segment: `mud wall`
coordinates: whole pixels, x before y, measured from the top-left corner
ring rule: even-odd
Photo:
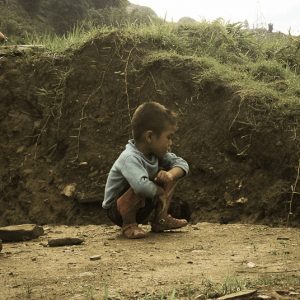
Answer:
[[[284,224],[289,210],[290,187],[295,178],[299,145],[285,134],[293,120],[286,120],[274,127],[264,113],[252,112],[260,126],[255,128],[242,122],[249,116],[249,109],[241,104],[240,99],[228,84],[219,80],[206,80],[198,84],[193,79],[196,75],[201,77],[201,67],[184,58],[153,56],[153,50],[146,46],[137,48],[129,42],[120,41],[117,35],[110,35],[88,43],[75,53],[58,57],[50,56],[46,53],[3,57],[0,72],[0,122],[1,180],[0,203],[0,225],[14,224],[26,222],[78,224],[108,222],[101,206],[106,178],[112,164],[130,137],[130,118],[136,106],[144,101],[157,100],[179,113],[179,128],[173,151],[188,160],[192,171],[179,188],[176,198],[188,201],[193,209],[192,221],[233,222],[251,222],[273,224]],[[70,198],[62,194],[63,189],[69,184],[75,185],[75,192]],[[297,225],[299,217],[299,206],[295,205],[293,209],[293,224]]]

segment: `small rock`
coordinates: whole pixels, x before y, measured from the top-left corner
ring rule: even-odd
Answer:
[[[272,299],[275,298],[273,299],[279,300],[283,299],[287,299],[287,298],[281,295],[276,291],[272,291],[272,294],[271,292]]]
[[[21,284],[15,284],[10,286],[12,288],[17,288],[21,286]]]
[[[237,201],[236,199],[236,203],[242,204],[246,204],[244,203],[248,202],[248,198],[244,197],[239,198]]]
[[[247,265],[247,267],[252,268],[256,267],[256,264],[252,262],[248,262]]]
[[[0,227],[0,239],[2,239],[2,241],[9,242],[15,242],[34,239],[44,234],[43,226],[39,226],[34,224],[23,224],[21,225],[17,225],[2,227]]]
[[[90,174],[87,176],[91,178],[97,176],[99,171],[97,170],[95,171],[90,173]]]
[[[258,295],[257,298],[260,299],[271,299],[271,297],[267,295]]]
[[[198,249],[194,249],[196,250],[192,250],[191,253],[193,253],[197,254],[202,253],[202,251]]]
[[[69,184],[64,187],[61,193],[63,195],[67,197],[69,197],[73,196],[73,195],[75,192],[76,187],[76,183],[71,183],[73,184]]]
[[[101,256],[99,255],[93,255],[95,256],[91,256],[90,259],[92,261],[100,260],[101,258]]]
[[[77,276],[82,277],[89,277],[94,276],[94,273],[90,272],[85,272],[81,273]]]
[[[228,300],[241,299],[251,296],[256,293],[256,290],[244,290],[246,291],[242,291],[234,293],[217,298],[217,300]]]
[[[32,261],[36,261],[38,259],[36,257],[32,257],[31,259]]]
[[[22,153],[24,151],[25,147],[26,146],[19,146],[17,149],[16,153]]]
[[[285,290],[276,290],[275,292],[281,296],[285,296],[289,294],[289,291]]]
[[[71,245],[79,245],[83,243],[84,241],[83,239],[77,238],[68,237],[64,238],[51,239],[48,241],[48,245],[51,247],[57,247]]]

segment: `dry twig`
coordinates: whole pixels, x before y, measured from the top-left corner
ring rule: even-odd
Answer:
[[[291,191],[292,189],[291,198],[289,202],[288,201],[289,205],[289,211],[287,219],[287,223],[286,226],[288,227],[290,222],[290,218],[293,213],[292,212],[292,206],[295,194],[299,194],[296,190],[299,178],[300,172],[300,158],[298,162],[297,174],[294,185],[291,185]]]
[[[127,102],[128,113],[130,122],[131,124],[131,118],[130,107],[130,103],[128,91],[128,66],[130,58],[132,52],[135,48],[134,46],[129,52],[126,62],[124,73],[125,89],[125,91]]]
[[[38,135],[37,133],[37,140],[36,138],[35,149],[34,160],[36,160],[37,156],[37,149],[39,141],[42,135],[46,130],[46,128],[51,116],[53,115],[49,114],[47,117],[47,118],[44,125],[43,126],[39,133]]]
[[[104,78],[106,71],[103,71],[103,72],[100,84],[88,97],[86,101],[84,103],[81,110],[81,114],[80,118],[79,127],[77,128],[78,132],[78,135],[76,136],[72,136],[70,137],[74,137],[77,139],[77,143],[76,148],[77,148],[76,155],[72,161],[73,162],[74,162],[79,158],[80,148],[80,142],[81,132],[84,118],[85,119],[86,119],[85,115],[85,111],[87,106],[88,105],[91,98],[97,94],[97,93],[102,87],[104,80]]]

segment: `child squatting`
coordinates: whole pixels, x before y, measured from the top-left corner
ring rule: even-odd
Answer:
[[[187,219],[177,219],[168,214],[171,199],[178,180],[186,175],[189,171],[189,167],[186,161],[173,153],[169,152],[172,144],[172,139],[177,127],[176,114],[162,105],[156,102],[147,102],[139,106],[136,110],[132,118],[132,127],[133,139],[128,141],[125,149],[114,163],[110,171],[106,182],[104,200],[101,206],[107,210],[107,215],[112,222],[122,228],[122,234],[127,238],[131,239],[144,238],[147,233],[137,224],[142,224],[148,221],[150,216],[152,216],[150,222],[152,232],[162,232],[166,230],[181,228],[188,224]]]

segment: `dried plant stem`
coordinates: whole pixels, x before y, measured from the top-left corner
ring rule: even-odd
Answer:
[[[238,110],[236,114],[229,127],[229,132],[233,126],[233,125],[236,121],[239,115],[241,110],[241,106],[244,100],[244,97],[242,96],[240,96],[240,101],[238,106]]]
[[[127,102],[128,113],[130,122],[131,124],[131,118],[130,105],[130,101],[128,91],[128,66],[131,54],[132,54],[132,52],[135,48],[134,46],[129,52],[126,62],[124,73],[125,89],[125,91]]]
[[[37,149],[39,141],[42,135],[46,130],[46,128],[51,116],[53,115],[49,114],[47,117],[47,118],[42,128],[37,136],[36,143],[35,142],[35,147],[34,160],[36,160],[37,156]]]
[[[295,194],[300,194],[300,193],[296,192],[296,190],[300,174],[300,158],[298,162],[297,174],[294,185],[291,186],[292,191],[291,196],[291,198],[289,202],[289,211],[287,219],[287,223],[286,226],[288,227],[290,222],[290,218],[293,213],[292,212],[292,206]]]
[[[79,127],[77,128],[78,132],[77,136],[72,136],[70,137],[74,137],[77,139],[77,143],[76,147],[77,149],[76,154],[72,162],[74,162],[78,160],[80,151],[80,140],[83,122],[84,119],[86,119],[85,115],[85,111],[87,106],[89,103],[91,98],[95,96],[102,87],[106,71],[103,71],[101,81],[99,86],[89,95],[87,99],[84,103],[81,110],[81,115],[79,121]]]

